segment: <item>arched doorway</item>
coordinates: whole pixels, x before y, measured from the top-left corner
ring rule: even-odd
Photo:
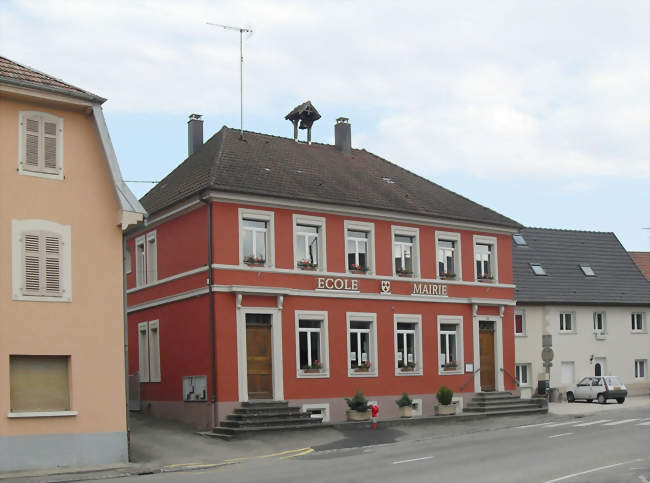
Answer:
[[[595,366],[595,376],[601,376],[601,365],[600,363],[596,363]]]

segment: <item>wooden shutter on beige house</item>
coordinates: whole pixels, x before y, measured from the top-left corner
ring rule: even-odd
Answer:
[[[63,291],[62,282],[62,251],[63,241],[61,235],[54,233],[42,231],[29,231],[22,234],[24,265],[24,280],[23,291],[24,295],[57,296],[61,296]]]
[[[58,167],[57,162],[57,123],[53,122],[43,121],[43,162],[44,168],[56,172]]]
[[[40,151],[39,147],[40,143],[40,128],[41,124],[38,118],[32,117],[33,118],[26,117],[23,122],[24,124],[24,156],[23,160],[24,164],[23,169],[37,169],[39,165],[39,155]]]
[[[31,412],[48,411],[70,411],[69,382],[68,370],[69,362],[69,356],[54,356],[10,355],[10,412],[27,411]]]
[[[61,172],[61,153],[59,152],[62,138],[62,120],[50,115],[30,112],[24,114],[22,119],[23,139],[22,169],[30,171],[44,172],[50,174],[57,174]]]

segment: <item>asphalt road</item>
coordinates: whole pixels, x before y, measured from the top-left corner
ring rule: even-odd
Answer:
[[[547,483],[565,481],[569,483],[599,482],[650,483],[650,413],[648,409],[620,409],[616,411],[592,415],[579,419],[549,416],[540,421],[506,428],[473,431],[470,427],[464,432],[438,436],[422,435],[416,439],[382,443],[382,438],[376,438],[378,444],[359,446],[368,439],[358,434],[333,444],[303,448],[264,456],[236,458],[216,465],[194,466],[188,465],[167,469],[171,472],[107,480],[121,483],[212,482],[274,482],[283,483],[306,480],[310,483],[331,482],[480,482],[484,483],[533,482]],[[387,432],[387,441],[395,440]]]

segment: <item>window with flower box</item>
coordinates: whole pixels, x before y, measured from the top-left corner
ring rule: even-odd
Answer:
[[[477,281],[487,281],[485,282],[496,281],[498,278],[497,267],[497,245],[496,238],[492,237],[480,236],[474,235],[474,242],[475,276]]]
[[[239,243],[240,263],[250,267],[272,267],[274,260],[274,219],[273,212],[239,208]]]
[[[303,215],[293,215],[294,237],[294,251],[295,267],[300,270],[326,271],[325,256],[325,219],[321,217],[315,217]]]
[[[344,223],[345,235],[346,257],[346,269],[348,273],[372,273],[374,270],[374,224],[347,220]]]
[[[460,234],[456,233],[440,232],[436,231],[437,273],[438,278],[454,280],[462,278],[460,257],[461,253],[460,246]]]
[[[419,273],[418,240],[419,230],[415,228],[405,227],[392,227],[393,249],[393,257],[394,261],[393,268],[395,276],[406,277],[418,277]]]
[[[377,376],[377,356],[376,348],[377,344],[376,333],[376,314],[372,313],[347,313],[347,320],[348,344],[348,376]]]
[[[458,316],[438,316],[438,347],[439,353],[438,358],[439,374],[455,374],[462,373],[464,369],[463,364],[462,337],[462,317]]]
[[[327,312],[305,311],[296,311],[296,350],[297,372],[297,377],[329,377],[328,331],[327,324]]]
[[[397,314],[394,317],[395,345],[395,367],[396,375],[422,375],[422,356],[421,333],[421,315]]]

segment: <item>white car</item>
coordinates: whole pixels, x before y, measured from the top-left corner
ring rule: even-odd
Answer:
[[[624,402],[627,395],[627,390],[625,385],[615,376],[596,376],[592,377],[586,377],[579,381],[577,385],[569,388],[566,393],[567,401],[571,403],[578,399],[585,400],[590,403],[595,399],[601,404],[605,404],[608,399],[615,399],[620,405]]]

